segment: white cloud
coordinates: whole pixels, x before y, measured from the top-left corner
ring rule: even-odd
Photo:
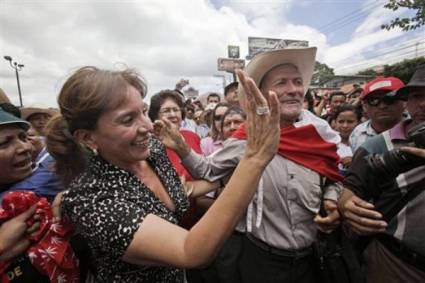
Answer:
[[[164,88],[173,88],[175,83],[182,77],[190,79],[192,85],[202,93],[209,91],[222,91],[221,79],[212,76],[219,73],[216,69],[217,57],[227,57],[227,44],[240,45],[242,57],[247,53],[247,36],[274,37],[278,38],[308,40],[312,46],[318,46],[318,60],[337,68],[345,65],[344,59],[351,58],[364,59],[361,53],[385,40],[399,37],[401,32],[397,31],[387,32],[376,29],[378,23],[375,18],[385,19],[387,14],[375,11],[358,27],[350,41],[337,46],[329,46],[326,36],[313,27],[293,24],[288,21],[286,16],[297,1],[238,1],[222,0],[218,8],[206,0],[171,1],[161,0],[94,0],[90,1],[76,0],[2,0],[0,4],[0,44],[2,52],[1,56],[8,55],[26,65],[20,73],[24,100],[25,105],[45,104],[55,105],[58,92],[66,77],[79,66],[93,65],[105,68],[113,68],[119,62],[138,69],[147,78],[150,95]],[[0,67],[0,87],[8,93],[14,103],[18,104],[16,81],[14,71],[2,60]],[[226,73],[228,81],[231,77]]]
[[[424,29],[407,33],[398,28],[393,29],[389,31],[381,29],[381,25],[389,22],[396,17],[406,14],[408,11],[400,9],[396,11],[389,10],[383,7],[384,2],[366,1],[363,6],[363,11],[370,11],[364,20],[357,26],[352,35],[350,41],[331,47],[325,51],[324,61],[329,65],[335,68],[336,74],[343,74],[354,73],[360,70],[376,65],[393,63],[413,54],[411,45],[404,45],[405,47],[397,51],[397,47],[402,45],[407,39],[414,43],[425,39],[425,33]]]

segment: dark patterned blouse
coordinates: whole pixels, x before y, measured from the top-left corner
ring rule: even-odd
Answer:
[[[132,265],[121,260],[135,233],[146,216],[151,213],[173,223],[177,224],[181,217],[188,207],[188,200],[177,175],[166,155],[164,146],[157,140],[152,138],[150,144],[150,155],[147,160],[159,177],[162,183],[168,192],[175,205],[175,212],[170,211],[134,174],[116,167],[98,156],[94,156],[90,160],[88,169],[70,184],[68,192],[64,194],[61,206],[64,214],[76,225],[77,231],[87,240],[93,259],[96,276],[99,282],[183,282],[183,271],[175,268],[165,267],[147,267]]]

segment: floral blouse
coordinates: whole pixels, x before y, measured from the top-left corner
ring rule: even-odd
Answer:
[[[119,168],[107,162],[99,156],[94,156],[90,159],[88,169],[83,173],[73,180],[63,198],[61,206],[64,213],[76,226],[77,231],[87,240],[92,256],[95,275],[100,282],[183,282],[183,271],[172,267],[162,267],[138,266],[122,261],[121,259],[143,220],[149,214],[154,214],[172,223],[177,224],[183,214],[187,210],[189,203],[178,176],[166,155],[164,146],[156,138],[151,138],[150,145],[150,155],[147,160],[157,174],[175,204],[175,212],[170,211],[134,174]]]

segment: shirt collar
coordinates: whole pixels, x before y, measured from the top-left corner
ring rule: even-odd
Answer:
[[[368,121],[364,122],[364,129],[363,127],[362,132],[368,134],[366,135],[372,136],[377,135],[377,133],[373,128],[371,124],[371,120],[366,120]]]
[[[390,136],[391,140],[407,140],[406,133],[406,127],[411,121],[411,119],[407,119],[402,121],[397,124],[392,128],[389,131]]]

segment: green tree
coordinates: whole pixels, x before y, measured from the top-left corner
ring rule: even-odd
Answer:
[[[382,74],[379,74],[372,70],[368,69],[361,71],[356,74],[360,75],[381,76],[387,77],[392,76],[400,78],[406,84],[410,79],[418,66],[425,64],[425,57],[418,57],[413,59],[406,59],[400,62],[390,65],[384,65],[384,69]]]
[[[415,15],[411,17],[400,18],[398,17],[393,20],[388,24],[383,24],[380,28],[390,30],[396,27],[400,27],[403,31],[407,31],[416,29],[425,24],[425,0],[390,0],[384,7],[391,10],[395,11],[401,8],[406,8],[411,9],[416,11]]]
[[[383,75],[386,76],[394,76],[400,78],[403,82],[407,83],[408,82],[419,65],[421,65],[425,64],[425,57],[417,57],[419,58],[411,59],[406,59],[402,61],[392,65],[385,65]]]
[[[328,66],[324,63],[319,63],[321,62],[316,61],[312,78],[312,84],[316,85],[320,85],[327,81],[331,79],[335,76],[334,71],[333,69]]]
[[[378,76],[378,73],[375,71],[371,69],[367,69],[362,71],[361,71],[356,74],[359,75],[374,76]]]

